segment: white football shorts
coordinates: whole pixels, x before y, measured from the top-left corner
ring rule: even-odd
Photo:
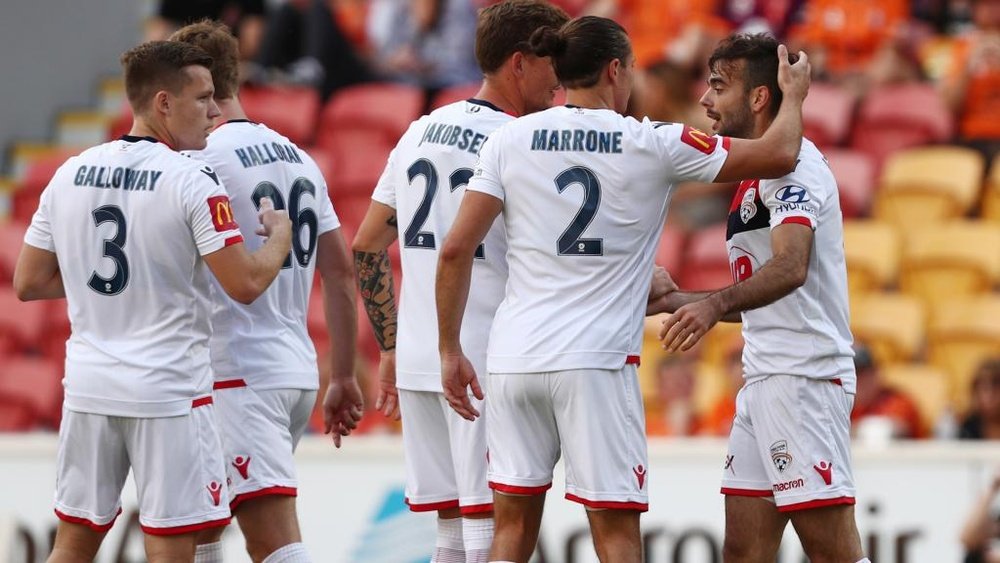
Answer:
[[[726,495],[772,497],[778,509],[783,512],[834,505],[855,504],[855,492],[850,453],[850,415],[855,397],[845,392],[838,380],[819,380],[799,376],[773,375],[745,386],[738,393],[736,411],[723,472],[722,493]]]

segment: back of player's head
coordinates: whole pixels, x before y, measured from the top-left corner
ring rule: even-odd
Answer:
[[[602,69],[613,60],[617,59],[624,63],[632,56],[631,46],[627,33],[621,25],[611,19],[594,16],[585,16],[572,20],[559,28],[543,28],[536,31],[531,37],[530,42],[531,50],[538,56],[551,56],[558,80],[567,88],[584,88],[592,86],[598,82]]]
[[[170,40],[194,45],[202,49],[212,57],[213,63],[210,68],[215,88],[214,97],[219,100],[231,98],[238,92],[239,82],[239,49],[238,42],[226,25],[220,22],[206,19],[183,27],[170,36]]]
[[[528,39],[536,30],[542,27],[558,28],[568,21],[569,17],[563,10],[550,4],[544,0],[506,0],[482,9],[479,14],[476,33],[475,55],[481,70],[487,74],[495,72],[516,52],[528,52]]]
[[[203,50],[191,44],[167,41],[151,41],[139,45],[125,52],[121,57],[121,63],[124,69],[124,78],[127,99],[135,114],[146,111],[156,93],[160,91],[179,93],[187,83],[189,77],[184,73],[184,68],[195,65],[211,68],[212,58]]]
[[[721,41],[709,58],[708,67],[711,72],[730,75],[739,69],[742,60],[742,74],[738,77],[743,80],[746,92],[756,87],[765,86],[770,91],[771,99],[769,109],[772,116],[777,114],[783,97],[777,81],[778,61],[777,51],[778,41],[770,35],[761,34],[734,34]],[[790,54],[789,59],[793,64],[797,59],[797,55]]]

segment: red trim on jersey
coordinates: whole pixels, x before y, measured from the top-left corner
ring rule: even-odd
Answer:
[[[640,365],[641,358],[637,355],[628,355],[626,357],[625,364],[628,365],[636,365],[636,366]]]
[[[228,526],[231,521],[231,516],[227,518],[188,525],[183,526],[159,528],[140,525],[143,532],[151,535],[160,536],[167,536],[184,534],[211,528]]]
[[[837,505],[854,505],[856,502],[854,497],[845,497],[847,496],[829,499],[822,499],[809,501],[788,505],[778,506],[779,512],[788,512]]]
[[[843,386],[843,383],[841,379],[839,378],[835,378],[830,380],[828,380],[835,384],[839,386]]]
[[[235,495],[230,502],[230,510],[234,510],[242,503],[249,500],[265,496],[284,496],[297,497],[297,489],[293,487],[274,486],[246,493]]]
[[[463,515],[484,513],[493,511],[493,503],[488,503],[486,504],[473,505],[465,506],[460,506],[460,513]]]
[[[114,518],[107,524],[98,524],[88,519],[65,514],[56,509],[54,511],[57,518],[65,522],[74,524],[83,525],[98,533],[104,533],[111,529],[117,518],[122,512],[120,507]]]
[[[213,400],[212,396],[201,397],[197,398],[192,401],[192,408],[195,408],[212,404]]]
[[[234,379],[230,380],[224,380],[216,381],[213,386],[214,391],[215,390],[246,387],[247,385],[244,379]]]
[[[642,512],[648,511],[648,503],[629,502],[617,501],[592,501],[566,492],[565,499],[582,504],[590,508],[612,509],[619,510],[636,510]]]
[[[722,487],[720,492],[724,495],[752,497],[766,497],[773,496],[772,490],[768,489],[763,490],[730,488],[726,487]]]
[[[407,498],[404,499],[411,512],[424,512],[435,511],[459,507],[459,503],[458,499],[451,500],[433,503],[425,503],[423,504],[413,503]]]
[[[237,235],[225,239],[224,243],[224,247],[228,247],[234,244],[245,242],[241,234]]]
[[[488,486],[492,489],[504,493],[520,495],[528,495],[532,496],[542,494],[552,487],[552,482],[542,486],[530,487],[511,485],[490,481]]]
[[[729,151],[731,146],[731,138],[729,137],[724,137],[726,136],[722,137],[722,144],[723,148],[727,151]]]
[[[812,228],[812,223],[808,218],[801,216],[792,216],[784,218],[781,222],[781,224],[800,224]]]

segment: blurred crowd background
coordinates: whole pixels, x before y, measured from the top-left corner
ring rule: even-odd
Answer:
[[[706,87],[707,57],[719,39],[734,31],[771,33],[811,57],[815,77],[805,109],[806,134],[825,154],[839,182],[857,354],[858,390],[854,411],[855,431],[862,439],[1000,439],[1000,24],[1000,0],[556,0],[571,15],[596,14],[618,19],[630,32],[640,72],[630,106],[632,116],[711,127],[698,101]],[[390,149],[412,120],[431,109],[475,94],[480,77],[473,54],[476,11],[488,2],[473,0],[294,0],[190,1],[153,1],[142,32],[149,39],[164,38],[181,25],[207,16],[227,22],[238,36],[243,56],[243,103],[249,114],[289,137],[310,153],[321,166],[348,241],[353,238]],[[91,110],[53,117],[56,127],[50,143],[15,144],[9,149],[0,191],[8,204],[0,235],[0,431],[57,430],[60,416],[62,362],[69,328],[64,302],[18,303],[9,284],[24,230],[53,171],[79,149],[126,133],[132,122],[118,78],[95,77],[101,97]],[[661,318],[650,318],[640,369],[650,436],[727,436],[741,382],[739,325],[719,325],[693,352],[667,356],[655,340]],[[714,289],[731,283],[724,224],[735,185],[691,185],[677,189],[656,258],[684,289]],[[359,375],[373,398],[377,348],[359,302]],[[330,346],[317,291],[313,295],[309,326],[323,367]],[[370,411],[360,432],[398,432],[396,424]],[[399,278],[398,249],[392,257]]]

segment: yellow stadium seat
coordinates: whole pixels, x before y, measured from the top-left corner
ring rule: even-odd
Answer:
[[[953,146],[915,148],[896,152],[888,159],[882,172],[874,208],[874,216],[902,227],[918,226],[928,222],[939,221],[963,216],[976,203],[985,166],[981,154],[973,149]]]
[[[873,221],[844,221],[844,241],[849,291],[853,296],[880,290],[895,284],[899,272],[900,244],[897,233],[890,224]]]
[[[851,300],[851,330],[856,340],[866,342],[879,365],[885,365],[913,360],[920,348],[924,338],[925,314],[924,308],[920,301],[908,295],[886,293],[859,296]]]
[[[929,226],[922,229],[908,231],[904,237],[902,260],[900,276],[900,288],[905,292],[919,297],[929,304],[962,296],[989,292],[1000,279],[1000,226],[981,221],[962,221]]]
[[[941,370],[932,366],[920,364],[894,364],[879,369],[880,377],[885,384],[907,395],[915,404],[920,412],[924,428],[932,429],[942,413],[949,404],[950,396],[948,385],[949,381],[947,374]]]
[[[983,199],[983,218],[1000,225],[1000,153],[993,160],[986,183]]]
[[[931,363],[947,372],[950,380],[949,390],[953,403],[960,410],[964,410],[968,403],[969,387],[973,376],[979,364],[988,358],[1000,356],[1000,295],[994,294],[959,299],[951,298],[939,300],[931,310],[928,331],[928,358]]]

